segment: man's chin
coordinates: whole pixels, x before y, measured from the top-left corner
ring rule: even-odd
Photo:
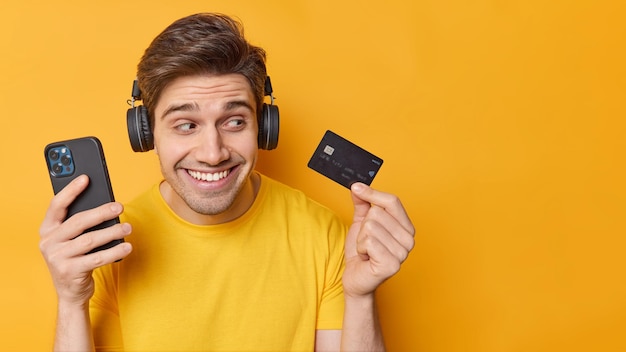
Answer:
[[[192,202],[186,202],[188,207],[192,210],[198,214],[202,215],[211,216],[215,216],[227,213],[232,207],[232,202],[229,204],[212,203],[210,204],[199,204],[199,202],[194,203]]]

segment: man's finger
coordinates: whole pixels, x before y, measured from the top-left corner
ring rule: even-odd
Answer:
[[[50,228],[63,222],[67,215],[67,209],[72,202],[77,198],[80,193],[84,191],[90,181],[86,175],[80,175],[69,183],[69,184],[53,197],[47,210],[40,228],[40,234],[42,234],[43,229]]]
[[[386,247],[387,251],[394,257],[401,262],[405,261],[413,245],[412,243],[413,237],[408,235],[405,231],[402,231],[403,235],[401,236],[395,234],[378,222],[369,219],[362,223],[361,231],[358,236],[357,241],[357,252],[360,254],[366,254],[371,257],[371,253],[369,251],[369,245],[372,241],[376,241]],[[407,236],[411,243],[403,243],[408,238],[402,238]]]
[[[352,185],[351,189],[355,206],[355,218],[357,215],[357,210],[359,211],[359,215],[365,216],[365,203],[378,206],[384,209],[400,223],[406,231],[414,235],[415,231],[414,227],[399,198],[392,194],[378,191],[362,183],[356,183]]]
[[[117,261],[126,257],[132,250],[132,245],[128,242],[123,242],[111,248],[84,255],[77,256],[72,259],[72,265],[76,272],[83,273],[89,272],[99,267],[116,262]]]
[[[380,228],[385,230],[392,238],[406,249],[410,251],[413,247],[415,243],[414,234],[410,232],[391,215],[384,209],[374,204],[369,211],[366,219],[364,219],[363,223],[374,223],[378,224]]]
[[[131,233],[132,229],[129,223],[122,223],[106,228],[86,233],[70,241],[64,249],[64,255],[70,257],[82,255],[96,248],[106,244],[112,241],[122,239]]]

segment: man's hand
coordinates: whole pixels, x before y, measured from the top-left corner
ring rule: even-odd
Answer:
[[[127,256],[132,248],[130,244],[125,242],[105,250],[85,255],[90,250],[114,240],[123,238],[132,232],[129,224],[117,224],[108,228],[90,232],[78,237],[84,231],[104,221],[112,219],[122,213],[123,209],[122,205],[118,203],[109,203],[93,209],[79,213],[65,220],[68,207],[87,186],[89,181],[87,176],[83,175],[74,180],[53,198],[50,204],[40,228],[40,249],[51,274],[60,304],[64,303],[79,306],[85,306],[95,291],[91,273],[97,267],[114,262]]]
[[[354,210],[353,222],[347,235],[345,252],[346,260],[346,266],[343,278],[344,293],[348,296],[355,297],[371,295],[381,283],[399,271],[401,265],[407,258],[414,245],[414,239],[415,229],[398,197],[391,194],[375,190],[362,183],[354,183],[351,188]]]

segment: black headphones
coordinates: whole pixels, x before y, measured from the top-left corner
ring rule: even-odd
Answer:
[[[127,112],[127,127],[131,146],[134,152],[145,152],[153,149],[154,145],[153,136],[147,109],[143,105],[135,106],[135,102],[141,99],[141,93],[136,79],[132,86],[131,98],[128,102],[131,107]],[[265,82],[264,91],[264,96],[270,96],[270,104],[263,103],[261,111],[258,115],[258,148],[266,150],[271,150],[276,148],[278,143],[279,125],[279,111],[277,106],[273,104],[274,98],[270,78],[268,75]]]

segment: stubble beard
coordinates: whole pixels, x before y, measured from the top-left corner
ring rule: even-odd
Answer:
[[[176,194],[181,198],[190,209],[199,214],[206,215],[217,215],[225,212],[232,208],[245,186],[250,173],[250,171],[238,174],[237,179],[227,188],[216,191],[208,191],[200,192],[187,184],[181,177],[188,177],[186,169],[177,165],[174,170],[175,177],[171,180],[167,180]],[[178,172],[184,173],[185,175],[178,175]],[[245,167],[243,164],[239,167]]]
[[[190,209],[197,213],[204,215],[216,215],[221,214],[230,209],[241,192],[243,185],[238,186],[240,187],[226,191],[216,192],[208,192],[201,195],[197,193],[183,188],[179,190],[174,187],[175,193],[176,191]]]

